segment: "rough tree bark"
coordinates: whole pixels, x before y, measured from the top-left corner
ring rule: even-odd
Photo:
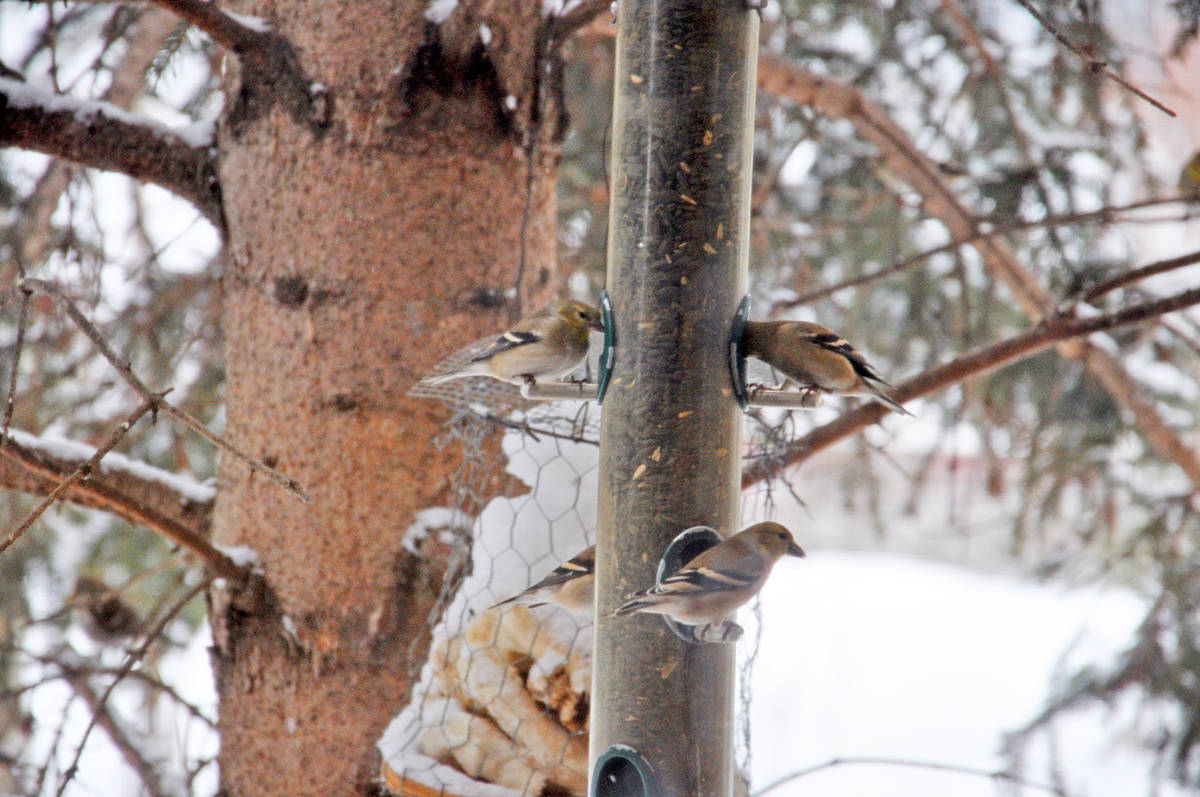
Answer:
[[[411,385],[449,350],[510,323],[561,290],[555,257],[557,144],[564,129],[557,47],[608,3],[586,0],[558,19],[543,17],[541,4],[509,0],[458,3],[446,19],[428,20],[426,4],[376,1],[342,5],[247,1],[228,9],[202,0],[154,0],[209,35],[226,54],[225,103],[215,147],[141,123],[116,107],[129,101],[122,86],[106,105],[46,97],[20,80],[0,79],[0,142],[155,182],[191,200],[224,235],[223,330],[226,347],[226,437],[239,449],[288,473],[308,490],[307,505],[230,457],[221,464],[219,497],[210,517],[173,517],[161,492],[116,473],[74,487],[69,499],[117,512],[156,529],[255,549],[264,575],[268,600],[240,600],[218,584],[212,601],[223,795],[373,793],[379,767],[374,745],[387,721],[402,708],[428,649],[428,630],[446,566],[445,555],[412,555],[401,542],[417,510],[450,504],[454,458],[430,445],[446,415],[436,405],[404,398]],[[42,493],[75,465],[11,445],[0,468],[16,487]],[[143,20],[157,42],[165,25],[158,10]]]
[[[423,5],[376,1],[353,4],[244,3],[235,10],[264,17],[280,37],[261,46],[291,50],[237,58],[242,69],[227,81],[227,112],[219,132],[219,170],[228,234],[228,264],[224,275],[228,434],[236,443],[303,482],[312,499],[306,506],[236,462],[224,461],[214,519],[215,542],[254,548],[299,644],[287,640],[278,614],[227,617],[230,637],[216,656],[223,788],[230,795],[365,793],[379,770],[373,745],[410,690],[410,652],[423,661],[427,648],[426,620],[440,587],[441,563],[409,554],[400,541],[416,510],[450,503],[448,480],[454,463],[429,444],[444,416],[435,406],[404,398],[411,384],[446,351],[500,327],[556,289],[554,179],[559,109],[538,3],[504,2],[460,6],[441,27],[426,23]],[[490,48],[479,37],[481,23],[492,32]],[[289,74],[252,74],[266,64]]]

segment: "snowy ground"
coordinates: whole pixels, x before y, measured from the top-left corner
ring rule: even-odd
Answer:
[[[860,757],[894,758],[991,771],[1004,767],[1000,752],[1004,735],[1036,716],[1056,678],[1085,661],[1107,662],[1127,641],[1143,612],[1143,603],[1129,592],[1045,586],[896,555],[817,551],[804,561],[783,561],[763,594],[764,633],[753,680],[752,725],[752,794],[786,774],[837,758]],[[1025,774],[1031,782],[1050,784],[1047,751],[1055,750],[1067,793],[1094,797],[1184,793],[1150,787],[1152,760],[1137,729],[1137,706],[1119,705],[1111,709],[1090,709],[1072,714],[1027,752]],[[819,770],[769,792],[775,797],[787,795],[908,795],[964,797],[1014,793],[990,778],[925,768],[848,764]],[[1029,788],[1016,793],[1034,795],[1047,791]]]

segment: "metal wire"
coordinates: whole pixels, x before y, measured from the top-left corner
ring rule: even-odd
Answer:
[[[438,604],[430,619],[433,642],[428,660],[411,664],[421,675],[412,701],[392,723],[381,741],[384,781],[395,793],[409,795],[586,794],[588,692],[591,684],[591,620],[551,606],[490,608],[494,603],[521,591],[595,541],[600,406],[588,401],[529,401],[518,387],[481,376],[431,384],[428,380],[416,385],[409,395],[441,401],[453,412],[438,445],[461,448],[462,464],[455,478],[454,507],[432,508],[434,521],[416,525],[409,535],[442,534],[455,552]],[[748,414],[747,458],[776,459],[794,431],[788,413],[777,408]],[[740,770],[749,771],[749,721],[742,720],[737,755]],[[747,678],[757,647],[757,633],[742,643],[743,679]],[[748,718],[749,681],[739,691],[739,713]],[[457,353],[434,372],[451,366]]]

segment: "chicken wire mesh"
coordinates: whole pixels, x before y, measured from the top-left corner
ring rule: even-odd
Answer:
[[[449,547],[451,559],[438,605],[430,617],[432,640],[428,660],[409,662],[420,674],[412,700],[392,722],[380,741],[383,781],[400,795],[550,795],[587,793],[589,691],[591,682],[592,620],[552,606],[493,605],[520,592],[596,541],[600,406],[588,401],[535,402],[524,399],[516,386],[478,376],[433,384],[430,377],[416,386],[409,395],[443,402],[452,412],[438,445],[461,449],[462,463],[456,475],[453,507],[432,507],[419,514],[405,542],[417,548],[433,537]],[[795,432],[790,414],[783,410],[752,410],[747,416],[745,457],[756,462],[783,462],[782,451]],[[739,650],[738,730],[735,753],[740,772],[750,771],[749,678],[761,628],[756,607]],[[748,493],[743,515],[759,520],[772,509],[772,478]],[[448,372],[470,351],[470,346],[445,360],[432,374]],[[770,373],[752,370],[751,378],[771,385]],[[584,374],[595,373],[595,347]]]

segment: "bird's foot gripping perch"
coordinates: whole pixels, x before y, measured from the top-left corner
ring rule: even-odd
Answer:
[[[738,624],[732,620],[726,619],[720,625],[710,624],[699,627],[693,627],[692,634],[697,641],[705,643],[732,643],[737,641],[744,635],[744,629]]]
[[[823,397],[821,391],[815,388],[803,388],[800,392],[802,393],[801,402],[802,407],[810,409],[815,409],[820,407],[823,403]]]

